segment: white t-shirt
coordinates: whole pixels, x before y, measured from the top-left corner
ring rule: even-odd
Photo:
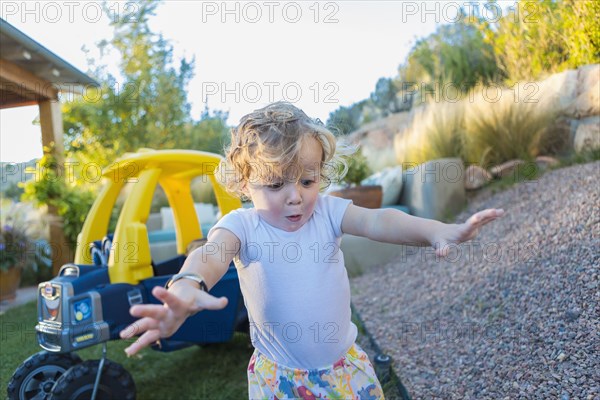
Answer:
[[[319,195],[313,215],[300,229],[294,232],[287,232],[270,225],[259,216],[255,209],[238,209],[224,216],[212,229],[224,228],[236,235],[241,243],[240,253],[234,258],[246,307],[249,315],[251,340],[255,348],[278,364],[293,368],[311,369],[329,366],[341,358],[357,338],[357,327],[351,322],[350,287],[342,252],[339,247],[342,234],[341,225],[344,214],[351,201],[331,196]]]

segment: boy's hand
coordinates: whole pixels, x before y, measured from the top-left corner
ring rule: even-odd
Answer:
[[[473,214],[464,224],[453,224],[445,225],[435,236],[431,244],[436,250],[436,255],[442,257],[447,256],[450,249],[450,244],[458,244],[475,238],[478,233],[479,228],[501,216],[505,213],[503,209],[487,209]]]
[[[175,284],[171,291],[156,286],[151,293],[164,304],[162,305],[153,305],[149,304],[132,306],[130,310],[130,315],[141,318],[120,332],[121,339],[126,339],[141,334],[140,338],[124,350],[128,356],[134,355],[140,350],[154,343],[159,339],[172,336],[185,321],[188,316],[205,309],[217,310],[226,307],[227,301],[226,297],[217,298],[203,291],[184,287],[177,288]]]

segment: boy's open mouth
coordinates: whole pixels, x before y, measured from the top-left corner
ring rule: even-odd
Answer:
[[[289,221],[293,222],[297,222],[301,219],[302,215],[291,215],[286,217]]]

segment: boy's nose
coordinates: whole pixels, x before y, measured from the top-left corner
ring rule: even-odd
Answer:
[[[290,183],[289,188],[287,195],[287,204],[292,205],[297,204],[301,204],[302,200],[301,194],[299,188],[299,184],[291,184]]]

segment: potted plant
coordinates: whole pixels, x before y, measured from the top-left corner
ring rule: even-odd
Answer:
[[[347,158],[347,172],[340,181],[344,188],[332,191],[328,194],[335,196],[351,199],[355,205],[368,208],[380,208],[381,206],[383,193],[382,186],[378,185],[363,185],[362,183],[372,172],[368,165],[366,157],[362,153],[359,148],[354,154]]]
[[[41,239],[40,224],[35,224],[29,219],[32,209],[23,203],[16,203],[2,213],[0,228],[0,301],[14,299],[21,280],[21,274],[24,269],[30,269],[37,272],[40,266],[49,268],[51,264],[50,249],[46,242]],[[40,218],[40,215],[36,213],[35,217]]]
[[[75,170],[61,172],[61,168],[56,158],[53,154],[53,146],[44,146],[44,155],[39,161],[36,168],[27,169],[26,172],[33,174],[37,177],[20,185],[25,189],[22,199],[32,202],[34,206],[41,207],[47,206],[50,242],[55,250],[52,261],[54,268],[54,274],[58,273],[60,266],[73,261],[73,251],[77,243],[77,238],[89,209],[95,197],[92,185],[82,184],[86,181],[78,176]]]

